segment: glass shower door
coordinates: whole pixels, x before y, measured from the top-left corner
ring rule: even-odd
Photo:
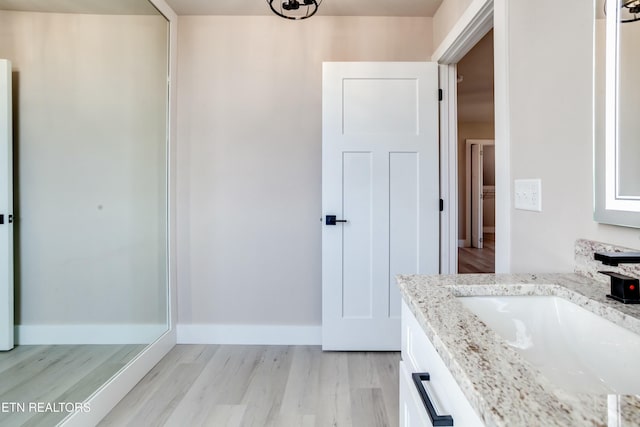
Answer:
[[[12,211],[13,207],[12,170],[12,128],[11,63],[7,60],[0,59],[0,351],[12,350],[14,344],[13,337],[13,282],[13,236]]]

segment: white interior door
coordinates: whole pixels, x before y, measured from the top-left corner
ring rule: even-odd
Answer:
[[[13,349],[13,231],[12,216],[13,212],[12,173],[12,116],[11,65],[9,61],[0,59],[0,351]]]
[[[483,248],[483,166],[483,146],[479,144],[473,144],[471,147],[471,155],[472,159],[471,163],[472,177],[471,176],[472,187],[471,194],[472,198],[471,202],[472,230],[472,246],[478,248]]]
[[[357,63],[323,63],[323,231],[322,235],[323,309],[323,350],[399,350],[401,338],[400,319],[400,296],[395,279],[396,274],[438,274],[439,268],[438,76],[437,64],[420,62]],[[337,221],[334,226],[329,215],[333,215]]]

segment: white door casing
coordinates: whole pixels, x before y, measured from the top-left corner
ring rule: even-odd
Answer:
[[[478,144],[471,145],[471,178],[472,186],[471,195],[472,217],[472,246],[476,248],[483,248],[483,166],[483,146]]]
[[[0,351],[11,350],[14,344],[13,329],[13,319],[14,315],[13,308],[13,225],[11,220],[13,212],[12,147],[12,94],[11,85],[12,81],[11,68],[11,63],[7,60],[0,59],[0,216],[0,332]]]
[[[334,62],[323,64],[323,173],[322,184],[323,230],[322,234],[323,330],[323,350],[400,350],[400,296],[395,279],[396,274],[437,274],[439,269],[438,71],[437,64],[422,62]],[[326,225],[326,215],[334,215],[341,221],[335,225]]]

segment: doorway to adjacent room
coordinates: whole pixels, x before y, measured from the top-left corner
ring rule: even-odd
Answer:
[[[457,64],[457,92],[458,168],[458,273],[495,273],[495,150],[494,139],[495,131],[493,30],[490,30]]]

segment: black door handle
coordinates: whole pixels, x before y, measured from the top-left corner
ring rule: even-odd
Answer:
[[[326,222],[325,220],[326,225],[337,225],[335,224],[339,222],[341,223],[345,223],[348,221],[346,220],[338,220],[336,215],[326,215]]]

